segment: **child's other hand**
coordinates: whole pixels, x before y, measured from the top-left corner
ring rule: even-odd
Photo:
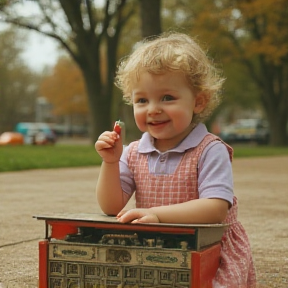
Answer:
[[[95,144],[95,148],[99,155],[100,155],[104,162],[109,163],[114,163],[119,161],[122,153],[123,148],[121,136],[117,133],[114,131],[107,131],[103,133],[99,136],[99,137]]]
[[[126,211],[128,210],[123,210],[118,213],[117,217],[119,222],[124,223],[130,222],[133,223],[158,223],[160,222],[159,219],[156,214],[152,213],[150,209],[141,209],[137,208]]]

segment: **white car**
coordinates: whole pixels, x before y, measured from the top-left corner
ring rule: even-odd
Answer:
[[[269,140],[269,126],[267,120],[257,119],[238,119],[236,122],[227,126],[221,131],[220,136],[222,140],[228,143],[243,142],[255,142],[259,144],[268,144]]]

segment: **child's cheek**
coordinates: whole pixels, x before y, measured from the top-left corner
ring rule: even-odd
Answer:
[[[147,126],[146,115],[144,115],[140,113],[135,113],[134,111],[134,116],[135,122],[138,128],[141,132],[146,132],[147,130]]]

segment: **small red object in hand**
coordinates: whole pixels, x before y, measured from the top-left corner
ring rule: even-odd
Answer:
[[[119,119],[118,121],[116,121],[114,125],[114,129],[113,129],[119,136],[121,134],[121,130],[120,121]]]

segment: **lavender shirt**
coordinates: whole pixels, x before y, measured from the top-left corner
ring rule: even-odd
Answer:
[[[218,198],[226,200],[232,204],[233,204],[233,183],[232,166],[226,146],[221,141],[213,141],[205,148],[200,158],[198,165],[198,182],[199,198]],[[177,167],[185,151],[189,149],[197,146],[208,133],[206,126],[200,122],[193,130],[177,147],[162,153],[155,148],[153,144],[154,140],[147,132],[143,134],[138,146],[138,152],[148,154],[149,156],[148,164],[150,173],[155,174],[172,174]],[[130,195],[132,195],[135,190],[135,184],[132,172],[128,169],[127,158],[129,147],[129,145],[124,148],[120,161],[120,170],[121,184],[123,191]]]

